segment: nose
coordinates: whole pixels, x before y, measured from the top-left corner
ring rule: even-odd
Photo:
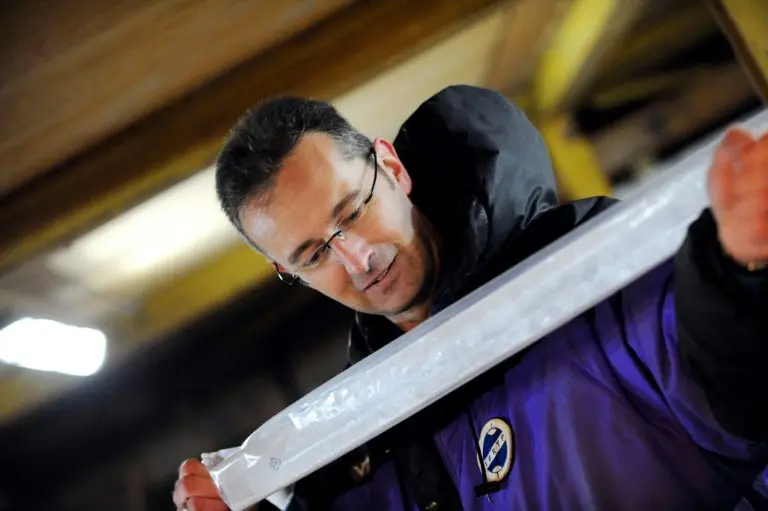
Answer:
[[[330,245],[335,256],[344,266],[347,272],[351,275],[366,274],[370,269],[370,261],[373,249],[365,240],[353,234],[344,233],[344,237],[336,237],[331,241]]]

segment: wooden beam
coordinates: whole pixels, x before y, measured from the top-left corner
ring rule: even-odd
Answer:
[[[566,116],[559,116],[540,123],[539,128],[547,144],[551,156],[561,198],[568,201],[597,196],[610,196],[612,192],[610,183],[606,175],[602,170],[599,158],[590,140],[577,132],[573,120]]]
[[[639,14],[643,12],[646,0],[574,0],[539,62],[533,81],[532,93],[536,108],[542,116],[548,116],[574,106],[594,80],[602,58],[620,40]]]
[[[618,83],[605,85],[597,84],[586,100],[586,104],[599,109],[608,109],[622,106],[634,101],[638,101],[662,94],[673,94],[689,84],[693,83],[703,75],[705,76],[709,73],[694,69],[684,69],[674,72],[666,72],[659,74],[648,74],[642,77],[630,78]]]
[[[738,58],[751,80],[753,85],[764,101],[768,102],[768,0],[707,0],[718,22],[729,39]]]
[[[644,24],[633,28],[622,43],[611,48],[600,67],[599,84],[614,84],[618,81],[626,81],[628,76],[668,59],[717,31],[717,24],[704,4],[697,1],[668,11],[664,16],[654,18],[654,22],[648,25]]]
[[[515,95],[528,88],[537,64],[555,31],[561,18],[567,10],[570,1],[556,0],[508,0],[504,6],[503,19],[498,35],[487,80],[488,87],[511,95]]]
[[[240,0],[158,0],[150,2],[110,2],[108,6],[98,0],[68,0],[64,2],[18,1],[4,3],[0,35],[0,59],[3,63],[0,108],[3,118],[0,131],[0,196],[153,111],[199,86],[250,57],[322,20],[353,0],[270,0],[258,2],[244,2]]]
[[[473,16],[496,4],[498,0],[426,0],[418,2],[403,0],[358,3],[293,39],[246,63],[66,164],[0,203],[0,224],[5,232],[0,245],[0,271],[67,240],[108,219],[133,204],[209,165],[228,129],[244,110],[260,99],[275,94],[294,94],[330,100],[451,33],[472,20]],[[397,30],[392,29],[392,20],[396,20]]]
[[[256,286],[269,276],[275,276],[274,269],[265,258],[255,252],[243,243],[231,249],[227,250],[184,275],[154,290],[141,300],[142,304],[138,312],[130,318],[131,322],[126,329],[121,331],[122,336],[132,343],[140,343],[156,339],[190,321],[223,305],[235,297]]]
[[[614,175],[626,165],[681,139],[703,125],[714,122],[740,107],[755,99],[755,95],[745,74],[737,65],[733,64],[702,75],[689,87],[667,100],[655,104],[608,127],[601,133],[593,137],[594,146],[602,168],[609,176]]]

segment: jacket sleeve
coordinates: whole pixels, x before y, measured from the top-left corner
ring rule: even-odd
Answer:
[[[597,320],[606,325],[605,316],[615,318],[625,350],[613,347],[606,351],[630,400],[660,428],[686,436],[706,452],[714,454],[718,459],[765,466],[768,461],[768,435],[766,416],[768,408],[768,315],[765,296],[768,277],[764,272],[749,272],[727,258],[720,247],[715,223],[709,211],[705,211],[690,227],[685,240],[674,259],[638,279],[611,299],[609,307],[596,307]]]
[[[692,225],[686,240],[676,257],[674,286],[676,324],[680,353],[687,369],[703,389],[716,420],[723,429],[732,434],[749,440],[768,441],[768,270],[751,272],[737,264],[725,255],[718,240],[716,223],[709,209]]]

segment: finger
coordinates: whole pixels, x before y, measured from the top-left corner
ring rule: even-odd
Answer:
[[[186,506],[189,511],[228,511],[228,507],[221,500],[198,497],[192,497],[186,501]]]
[[[768,260],[768,214],[764,213],[762,218],[750,211],[750,214],[734,215],[720,226],[720,237],[724,248],[729,255],[738,261],[744,263]]]
[[[734,211],[734,216],[738,225],[752,233],[752,237],[759,239],[768,239],[768,194],[764,193],[762,197],[757,196],[746,199],[740,202]]]
[[[768,138],[763,146],[756,145],[741,157],[741,170],[736,172],[733,176],[733,180],[731,192],[734,199],[761,193],[760,192],[768,187]]]
[[[768,167],[765,166],[768,164],[768,134],[764,139],[755,144],[747,151],[742,155],[743,164],[763,173],[768,173]]]
[[[726,133],[723,139],[716,150],[716,158],[719,153],[721,158],[729,159],[739,156],[756,144],[756,142],[752,134],[741,128],[735,127],[729,129]]]
[[[763,201],[768,200],[768,170],[758,172],[750,170],[751,171],[742,176],[735,178],[732,185],[729,199],[732,208],[744,201]]]
[[[177,508],[181,508],[186,500],[187,496],[183,492],[180,487],[180,482],[178,479],[175,483],[172,498],[173,496],[173,501]]]
[[[713,163],[708,176],[708,186],[711,201],[715,204],[727,203],[731,199],[732,187],[734,176],[734,169],[740,165],[739,159],[743,153],[756,143],[748,132],[737,128],[733,128],[727,132],[724,138],[717,147],[714,154]]]
[[[190,497],[220,498],[217,490],[212,480],[208,477],[189,475],[178,480],[175,487],[173,496],[174,502],[178,505],[185,502]]]
[[[744,221],[748,218],[768,222],[768,189],[763,188],[754,190],[750,193],[743,196],[731,209],[735,216],[740,216]]]
[[[768,189],[751,190],[751,192],[742,194],[731,206],[721,212],[721,216],[723,220],[746,226],[751,225],[758,220],[762,221],[767,220],[766,215],[768,212]]]
[[[179,469],[179,476],[182,477],[188,475],[196,475],[210,477],[209,473],[201,461],[193,458],[184,461],[181,465]]]

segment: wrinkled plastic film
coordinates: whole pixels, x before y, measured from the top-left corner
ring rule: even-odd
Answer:
[[[236,511],[243,509],[286,487],[396,425],[457,388],[540,339],[673,256],[684,239],[688,227],[707,204],[705,181],[717,138],[675,160],[627,198],[526,261],[507,272],[336,377],[273,417],[247,438],[240,448],[219,452],[221,459],[209,458],[206,462],[226,503]],[[768,130],[768,109],[744,121],[743,126],[756,134]]]

